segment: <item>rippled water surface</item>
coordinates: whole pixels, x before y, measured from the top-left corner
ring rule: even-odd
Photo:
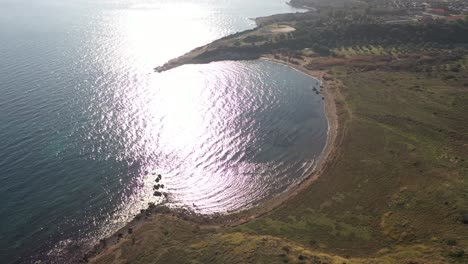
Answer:
[[[87,1],[23,0],[0,0],[0,263],[30,262],[39,258],[51,262],[65,263],[85,246],[111,233],[123,225],[150,202],[160,203],[163,199],[152,195],[156,175],[161,173],[165,199],[172,206],[185,206],[201,213],[230,212],[253,206],[281,192],[310,174],[325,144],[327,129],[322,98],[311,90],[319,85],[316,80],[284,66],[264,61],[244,62],[221,62],[204,65],[187,65],[161,74],[153,73],[152,68],[214,39],[255,26],[249,17],[296,11],[282,1],[268,0],[249,1],[179,0],[132,1],[118,0]]]

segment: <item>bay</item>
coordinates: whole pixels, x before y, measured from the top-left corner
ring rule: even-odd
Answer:
[[[221,62],[204,65],[187,65],[161,74],[153,73],[153,68],[192,49],[229,34],[254,27],[253,17],[297,11],[282,1],[216,1],[204,0],[152,1],[84,0],[64,1],[44,0],[23,1],[0,0],[0,201],[0,263],[28,263],[38,259],[48,263],[60,263],[77,258],[86,247],[121,227],[150,202],[161,203],[164,198],[152,196],[155,176],[160,173],[169,206],[184,206],[201,213],[232,212],[251,207],[285,190],[311,173],[325,143],[327,127],[321,98],[310,89],[319,85],[317,81],[287,67],[264,61],[244,62]]]

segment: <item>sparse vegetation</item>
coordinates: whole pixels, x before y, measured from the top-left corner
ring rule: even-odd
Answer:
[[[256,208],[203,223],[178,217],[169,211],[152,217],[150,221],[96,258],[94,263],[367,263],[467,263],[468,235],[467,223],[468,201],[468,66],[467,62],[468,22],[438,22],[428,25],[383,25],[366,16],[357,16],[347,19],[348,15],[341,13],[325,21],[311,15],[295,16],[295,21],[282,21],[297,30],[287,35],[267,32],[264,27],[215,42],[207,47],[203,52],[199,49],[168,66],[172,67],[185,63],[200,63],[214,60],[256,58],[263,56],[288,63],[303,70],[326,72],[324,79],[326,87],[334,96],[339,124],[338,139],[339,153],[316,182],[271,212],[240,225],[230,225],[236,220],[257,214]]]

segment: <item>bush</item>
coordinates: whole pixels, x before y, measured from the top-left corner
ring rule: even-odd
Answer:
[[[261,41],[265,40],[265,37],[263,36],[254,35],[250,35],[246,37],[245,36],[244,41],[248,43],[252,43]]]
[[[457,250],[449,252],[449,256],[453,258],[461,258],[463,257],[465,253],[464,250],[460,249],[461,250]]]
[[[450,240],[447,240],[446,244],[450,246],[453,246],[457,245],[457,241],[452,239],[448,239]]]

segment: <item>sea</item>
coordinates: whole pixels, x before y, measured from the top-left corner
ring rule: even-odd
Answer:
[[[221,37],[256,27],[252,18],[280,13],[303,12],[290,6],[282,0],[0,0],[0,263],[75,263],[90,246],[123,226],[150,203],[186,208],[201,214],[231,213],[257,205],[299,183],[312,173],[326,143],[328,128],[322,96],[311,90],[320,86],[318,80],[285,66],[266,61],[228,61],[199,65],[187,65],[162,73],[155,73],[153,69],[169,60]],[[159,176],[157,192],[155,197],[155,184]]]

